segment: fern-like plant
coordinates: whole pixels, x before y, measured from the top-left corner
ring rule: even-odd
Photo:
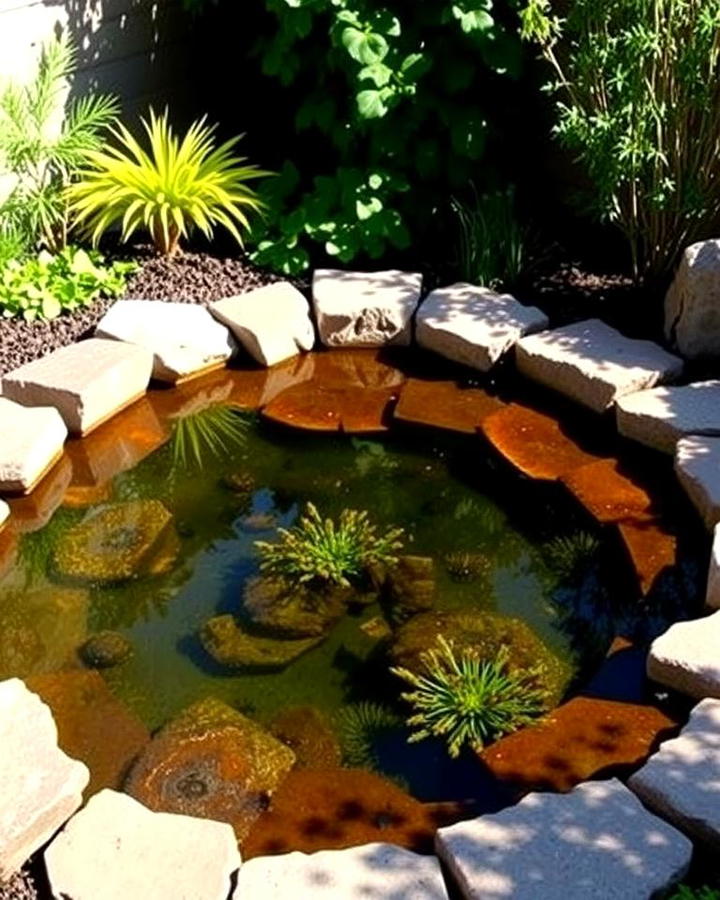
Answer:
[[[220,405],[215,405],[174,419],[171,439],[171,446],[174,466],[182,470],[194,469],[202,469],[210,458],[221,458],[242,447],[246,440],[249,420],[236,409]]]
[[[530,723],[547,709],[547,694],[538,684],[538,671],[532,668],[521,671],[509,668],[509,651],[503,647],[494,659],[483,660],[472,650],[466,649],[456,653],[453,644],[440,635],[437,646],[421,654],[422,671],[417,674],[399,666],[390,670],[409,684],[414,690],[402,694],[402,699],[409,703],[414,710],[407,723],[416,729],[408,741],[415,742],[434,736],[445,739],[451,757],[457,757],[465,745],[478,752],[487,744]]]
[[[76,53],[68,37],[64,35],[43,45],[35,78],[26,86],[11,83],[0,92],[0,168],[12,177],[13,189],[0,207],[0,230],[24,242],[25,250],[43,246],[51,252],[62,250],[66,244],[68,225],[66,188],[85,159],[85,154],[99,147],[106,131],[116,120],[119,110],[118,101],[110,95],[88,94],[70,103],[63,116],[65,92],[76,68]]]
[[[171,256],[195,226],[207,237],[211,238],[217,225],[224,226],[242,246],[241,229],[249,230],[250,224],[245,211],[260,211],[263,203],[246,182],[268,174],[232,152],[239,136],[216,147],[214,135],[217,126],[207,126],[205,117],[193,123],[181,139],[176,136],[168,120],[168,110],[158,116],[151,108],[149,120],[141,120],[149,141],[149,151],[144,148],[123,124],[111,130],[118,144],[102,150],[89,151],[79,180],[68,192],[72,210],[82,228],[96,243],[107,229],[114,225],[121,225],[121,239],[125,241],[141,227],[148,230],[158,253]]]
[[[337,714],[338,735],[342,750],[344,764],[350,767],[357,767],[376,770],[379,765],[376,747],[377,741],[385,734],[397,728],[401,723],[400,718],[390,709],[384,705],[368,701],[351,704],[341,709]]]
[[[368,567],[378,563],[391,564],[397,561],[396,553],[402,546],[402,529],[393,528],[380,535],[365,511],[343,510],[337,523],[329,518],[323,519],[315,506],[308,502],[305,513],[292,529],[279,529],[280,540],[274,543],[259,541],[254,542],[261,555],[260,568],[265,574],[286,577],[303,582],[317,580],[347,586],[359,578]]]

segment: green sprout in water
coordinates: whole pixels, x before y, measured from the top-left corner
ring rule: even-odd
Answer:
[[[600,550],[600,541],[593,535],[584,531],[579,531],[572,534],[555,538],[546,545],[546,553],[548,561],[553,569],[561,578],[569,580],[577,579],[588,570]]]
[[[342,708],[337,715],[338,732],[345,765],[376,770],[379,765],[376,749],[376,743],[384,734],[398,727],[401,723],[397,715],[390,709],[382,704],[364,701]]]
[[[202,469],[210,458],[220,458],[244,447],[249,422],[247,417],[234,408],[220,405],[214,405],[178,418],[174,422],[171,440],[173,462],[176,467],[183,469]]]
[[[539,672],[534,669],[519,671],[508,668],[509,652],[504,646],[494,659],[482,660],[474,651],[467,649],[456,654],[452,644],[440,635],[437,646],[420,655],[424,672],[419,674],[400,667],[390,669],[415,689],[400,696],[413,707],[414,713],[408,718],[408,724],[416,729],[408,740],[416,742],[435,735],[445,739],[451,756],[456,758],[465,745],[478,752],[487,744],[530,723],[547,709],[547,693],[537,686]]]
[[[273,543],[262,541],[254,542],[261,555],[260,568],[267,575],[284,577],[304,582],[315,580],[346,586],[358,580],[369,567],[378,564],[393,564],[397,562],[396,552],[401,548],[402,529],[393,528],[380,535],[369,519],[367,511],[343,510],[337,523],[329,518],[323,519],[315,506],[308,502],[305,514],[292,529],[278,529],[280,540]]]

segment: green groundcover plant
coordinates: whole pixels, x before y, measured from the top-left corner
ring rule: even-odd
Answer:
[[[149,232],[157,251],[164,255],[173,255],[194,226],[210,239],[216,225],[224,226],[242,246],[241,229],[250,229],[247,212],[258,211],[263,204],[247,183],[267,174],[232,152],[239,136],[217,146],[214,137],[215,128],[201,119],[193,123],[180,140],[169,123],[168,110],[158,116],[151,108],[149,120],[141,119],[149,144],[149,150],[145,149],[122,123],[111,130],[117,144],[103,149],[88,150],[77,182],[68,189],[71,209],[80,227],[96,243],[111,226],[120,225],[123,242],[142,227]]]
[[[118,261],[109,263],[98,253],[69,246],[55,255],[43,250],[34,256],[6,261],[0,271],[0,309],[4,318],[21,317],[27,321],[54,319],[64,311],[71,311],[87,305],[100,296],[115,298],[123,293],[128,276],[137,268],[135,263]]]
[[[546,87],[557,99],[556,135],[582,162],[593,185],[585,200],[595,216],[617,224],[627,240],[636,277],[661,275],[670,269],[684,245],[710,234],[720,212],[720,4],[713,0],[573,0],[561,4],[550,0],[529,0],[522,12],[522,35],[538,43],[555,76]]]

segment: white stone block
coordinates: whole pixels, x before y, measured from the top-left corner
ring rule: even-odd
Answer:
[[[647,666],[648,677],[660,683],[697,699],[711,697],[720,698],[720,611],[696,620],[675,623],[665,632],[653,641],[648,657]]]
[[[387,345],[410,345],[412,338],[412,318],[419,301],[422,285],[422,274],[394,270],[371,272],[353,272],[321,269],[315,271],[313,279],[313,301],[321,342],[330,347],[346,346],[371,347]]]
[[[720,238],[698,242],[686,248],[665,300],[665,336],[685,358],[720,357]]]
[[[548,320],[544,313],[536,307],[524,306],[509,294],[499,294],[487,288],[461,283],[431,292],[421,304],[417,314],[416,337],[418,344],[447,358],[486,372],[524,336],[547,328]]]
[[[714,529],[714,533],[709,566],[706,596],[706,606],[712,609],[720,610],[720,526],[716,525]]]
[[[0,491],[11,493],[25,493],[31,490],[62,454],[67,433],[67,429],[58,411],[51,407],[24,407],[4,397],[0,397]]]
[[[517,343],[516,356],[518,368],[526,376],[571,398],[597,412],[603,412],[622,396],[675,379],[682,373],[683,362],[652,342],[627,338],[600,320],[593,319],[523,338]]]
[[[674,466],[677,476],[690,499],[700,514],[707,528],[712,530],[720,520],[720,438],[704,437],[689,437],[680,440],[676,447]]]

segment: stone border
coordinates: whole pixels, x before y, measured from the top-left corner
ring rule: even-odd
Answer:
[[[266,372],[248,371],[247,397],[225,396],[219,401],[260,410],[269,418],[296,427],[316,427],[318,408],[327,416],[319,429],[368,432],[385,430],[394,419],[483,435],[518,471],[533,479],[561,482],[598,523],[615,527],[629,554],[642,592],[647,592],[664,569],[676,562],[677,543],[655,508],[655,499],[623,472],[619,460],[592,454],[566,435],[559,420],[526,406],[502,403],[478,388],[469,394],[449,382],[407,380],[402,384],[367,384],[359,376],[355,398],[364,408],[359,416],[341,407],[346,385],[338,389],[320,373],[315,386],[314,409],[307,409],[307,392],[296,388],[314,380],[313,373],[303,375],[303,367],[324,357],[295,358]],[[645,389],[679,374],[678,361],[646,342],[631,342],[601,324],[591,322],[523,339],[518,310],[513,308],[513,339],[502,344],[503,353],[520,343],[521,371],[545,384],[551,384],[598,412],[623,395]],[[418,279],[395,273],[355,274],[351,310],[327,279],[336,273],[324,273],[323,292],[333,311],[315,308],[315,318],[323,323],[322,338],[330,346],[348,346],[359,333],[364,345],[382,346],[386,315],[391,343],[406,343],[419,296]],[[0,543],[11,544],[15,525],[22,531],[43,527],[49,516],[41,494],[49,489],[54,499],[65,497],[72,475],[72,466],[59,487],[52,481],[66,462],[65,455],[37,489],[22,501],[11,501],[11,515],[7,517],[7,505],[0,499]],[[591,356],[601,353],[603,342],[609,342],[607,369],[600,379],[600,394],[593,394],[593,374],[577,365],[578,341],[589,342]],[[29,381],[13,372],[3,379],[3,389],[14,384],[13,399],[21,404],[25,396],[29,405],[53,404],[67,415],[67,397],[61,384],[54,387],[64,397],[56,405],[44,384],[41,401],[26,394]],[[628,380],[612,368],[632,344],[643,344],[640,363],[644,375]],[[558,740],[567,735],[562,711],[574,701],[569,701],[548,717]],[[113,401],[122,416],[132,416],[136,390],[131,398],[120,396]],[[567,374],[566,388],[553,382],[553,355],[560,352],[560,383]],[[539,459],[532,446],[542,444],[546,453],[548,441],[554,449],[549,462]],[[268,341],[267,320],[251,324],[261,341]],[[182,385],[164,399],[169,407],[182,400]],[[93,435],[67,448],[75,459],[83,453],[83,441],[93,440]],[[381,298],[379,305],[363,293],[369,280]],[[23,508],[36,513],[23,527]],[[82,410],[82,383],[73,404]],[[438,414],[427,416],[428,400]],[[568,340],[572,346],[569,358],[563,357]],[[95,418],[94,426],[114,413]],[[658,732],[653,732],[649,745],[655,744]],[[207,373],[207,365],[197,371],[198,376]],[[467,348],[463,347],[463,362],[468,359]],[[301,344],[294,336],[296,353]],[[400,282],[400,299],[394,292]],[[422,343],[433,348],[426,336]],[[435,320],[442,316],[433,308]]]

